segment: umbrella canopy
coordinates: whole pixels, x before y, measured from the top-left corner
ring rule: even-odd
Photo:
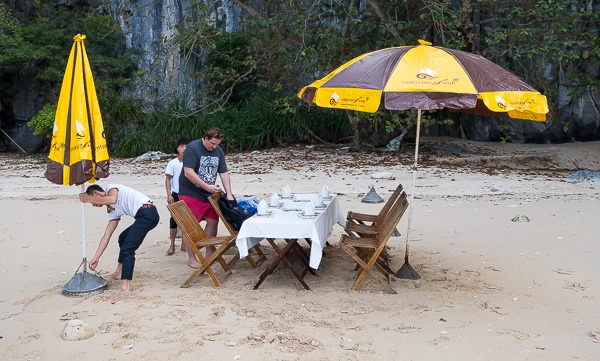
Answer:
[[[512,118],[546,121],[549,111],[546,98],[520,78],[496,64],[478,55],[457,50],[433,46],[428,42],[419,40],[420,45],[389,48],[376,51],[362,55],[344,64],[323,78],[305,87],[298,93],[298,97],[309,103],[324,107],[375,113],[380,107],[382,96],[384,108],[391,110],[403,110],[414,109],[418,110],[416,141],[411,197],[406,240],[405,263],[395,275],[401,278],[416,279],[421,278],[408,263],[409,239],[415,190],[421,117],[421,111],[446,108],[451,110],[478,114],[488,116],[502,116],[506,114]]]
[[[303,101],[323,107],[345,109],[376,113],[383,97],[384,108],[392,110],[405,110],[409,109],[428,110],[446,108],[490,116],[500,116],[506,113],[513,118],[545,121],[549,111],[546,98],[523,80],[496,64],[478,55],[457,50],[431,46],[431,43],[420,40],[421,45],[387,48],[362,55],[344,64],[328,75],[303,88],[298,95]]]
[[[76,35],[74,39],[74,43],[69,58],[63,81],[54,123],[51,145],[45,176],[51,182],[62,185],[80,185],[88,181],[92,183],[97,179],[109,177],[109,159],[99,106],[91,71],[84,44],[85,35]]]

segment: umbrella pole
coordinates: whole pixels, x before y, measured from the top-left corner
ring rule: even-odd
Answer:
[[[419,108],[418,113],[416,136],[415,156],[413,166],[413,175],[411,193],[411,199],[409,209],[407,230],[406,234],[405,257],[403,266],[395,273],[396,278],[411,279],[415,280],[421,278],[418,274],[409,263],[408,259],[409,255],[409,240],[411,225],[411,219],[413,211],[413,206],[414,200],[416,179],[418,160],[418,156],[420,135],[421,115],[422,112]]]
[[[86,249],[86,232],[85,211],[85,203],[81,202],[82,218],[82,252],[84,269],[83,270],[84,273],[87,272],[87,268]],[[85,192],[84,188],[84,184],[81,184],[81,193]]]

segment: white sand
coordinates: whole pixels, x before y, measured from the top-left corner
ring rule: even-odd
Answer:
[[[305,277],[313,291],[305,291],[283,264],[258,290],[251,290],[259,275],[275,256],[266,242],[269,260],[255,271],[244,261],[234,264],[233,273],[218,290],[205,274],[186,289],[178,287],[192,274],[183,251],[167,257],[169,212],[165,209],[164,170],[167,160],[134,164],[131,159],[112,159],[111,176],[98,184],[121,183],[136,188],[156,200],[162,222],[150,233],[138,251],[131,294],[121,294],[118,281],[111,281],[107,292],[81,298],[67,298],[60,293],[81,262],[81,207],[77,197],[79,187],[60,187],[43,178],[44,167],[36,158],[0,153],[0,205],[3,220],[0,230],[0,354],[3,360],[459,360],[598,360],[600,346],[593,333],[600,333],[600,241],[600,183],[568,183],[563,178],[578,169],[600,171],[600,142],[557,145],[503,145],[426,138],[421,145],[422,154],[413,211],[410,260],[422,279],[392,281],[396,295],[385,294],[382,287],[369,278],[358,292],[351,291],[353,263],[337,244],[343,229],[336,224],[317,277]],[[400,182],[410,194],[412,154],[340,153],[333,150],[300,147],[227,155],[235,195],[265,197],[288,183],[293,192],[319,192],[324,183],[340,196],[344,211],[377,212],[381,205],[360,203],[371,183],[385,200]],[[86,206],[88,258],[93,256],[108,220],[104,210]],[[92,338],[81,341],[63,341],[59,335],[69,319],[82,319],[97,332]],[[403,263],[408,213],[397,226],[402,235],[391,240],[392,269],[398,269]],[[117,252],[117,232],[99,263],[100,274],[106,276],[115,269]],[[437,155],[440,144],[469,149],[459,155]],[[373,180],[370,175],[379,171],[393,172],[395,180]],[[510,222],[518,214],[531,218],[529,223]],[[132,222],[124,218],[116,232]]]

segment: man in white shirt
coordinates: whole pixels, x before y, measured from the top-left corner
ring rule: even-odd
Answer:
[[[159,222],[159,215],[150,198],[132,188],[117,184],[108,184],[105,192],[98,184],[92,184],[87,188],[86,193],[79,193],[80,202],[91,203],[96,207],[107,206],[107,211],[109,215],[109,221],[95,254],[89,265],[90,269],[95,270],[103,253],[107,247],[111,237],[117,226],[122,215],[127,215],[134,218],[135,222],[121,233],[118,240],[120,249],[117,269],[109,278],[121,280],[121,291],[129,292],[135,261],[135,252],[140,246],[148,232],[154,228]]]
[[[179,200],[178,193],[179,195],[179,179],[183,166],[183,155],[186,148],[189,143],[189,139],[182,138],[177,141],[176,150],[178,154],[178,157],[171,160],[167,165],[165,172],[166,177],[165,184],[167,195],[167,203],[171,204]],[[177,225],[172,216],[170,219],[170,246],[167,252],[167,255],[172,255],[175,251],[175,240],[177,232]],[[186,250],[185,241],[182,241],[181,248],[182,252]]]

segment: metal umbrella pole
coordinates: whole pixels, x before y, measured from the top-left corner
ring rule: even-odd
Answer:
[[[75,274],[68,283],[63,286],[63,295],[74,297],[81,297],[86,295],[90,295],[102,293],[108,284],[108,281],[101,277],[87,272],[86,241],[85,203],[81,202],[82,218],[82,244],[83,260]],[[85,193],[83,183],[81,186],[81,193]],[[78,273],[78,272],[83,266],[82,272]]]
[[[414,200],[416,179],[418,159],[419,144],[420,136],[421,114],[422,110],[418,110],[418,116],[416,136],[415,156],[413,166],[413,176],[411,192],[411,198],[408,217],[408,223],[406,235],[405,255],[404,262],[400,269],[396,272],[395,277],[405,279],[410,279],[415,280],[421,278],[421,277],[414,269],[409,263],[409,241],[411,225],[411,219],[413,211],[413,206]]]

